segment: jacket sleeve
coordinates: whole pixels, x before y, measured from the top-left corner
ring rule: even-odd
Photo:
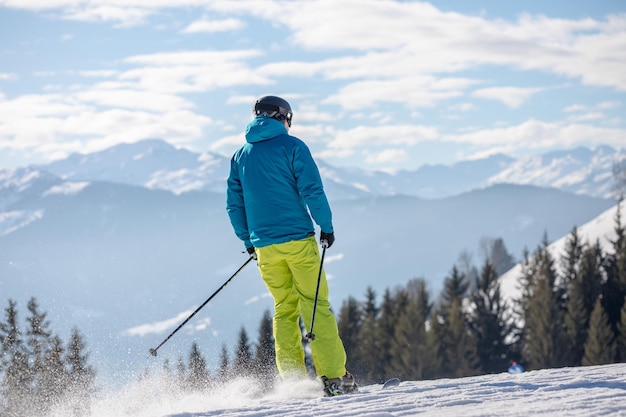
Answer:
[[[246,248],[252,247],[248,227],[242,187],[235,159],[235,156],[231,160],[231,167],[229,176],[227,182],[227,194],[226,209],[235,233],[239,239],[243,241]]]
[[[299,146],[294,147],[294,154],[293,167],[298,189],[314,220],[320,227],[323,232],[329,233],[333,233],[332,214],[323,186],[320,174],[317,166],[312,156],[308,147],[301,141]]]

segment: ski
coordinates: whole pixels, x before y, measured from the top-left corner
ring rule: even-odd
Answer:
[[[381,389],[384,389],[382,390],[393,388],[399,386],[400,382],[401,382],[399,378],[391,378],[384,383]]]

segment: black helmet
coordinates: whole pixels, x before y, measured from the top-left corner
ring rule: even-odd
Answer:
[[[257,116],[261,115],[273,118],[283,122],[285,119],[290,127],[293,114],[289,103],[285,100],[276,96],[264,96],[257,100],[254,107],[253,112]]]

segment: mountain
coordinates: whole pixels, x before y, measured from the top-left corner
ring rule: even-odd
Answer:
[[[503,183],[530,184],[545,187],[551,187],[579,194],[610,197],[613,183],[612,167],[616,161],[626,159],[626,154],[621,153],[608,146],[602,146],[593,151],[586,148],[577,148],[571,151],[562,151],[552,152],[542,155],[527,157],[513,162],[499,173],[490,177],[486,182],[490,184]]]
[[[0,292],[4,303],[10,298],[19,302],[23,310],[28,297],[35,296],[55,326],[60,323],[63,333],[76,326],[86,335],[94,364],[103,379],[116,380],[145,366],[148,349],[156,346],[167,334],[210,295],[247,259],[240,241],[234,236],[225,209],[224,193],[193,191],[181,193],[83,177],[70,180],[32,168],[2,171],[0,178]],[[368,197],[332,201],[337,241],[327,254],[325,264],[335,310],[349,295],[361,300],[369,285],[379,294],[416,276],[424,277],[435,295],[462,251],[474,251],[483,236],[503,238],[510,252],[519,257],[524,246],[538,244],[545,232],[556,237],[567,234],[575,224],[582,224],[613,205],[613,201],[538,187],[501,184],[447,198],[427,200],[410,196]],[[263,310],[271,310],[273,304],[254,266],[246,267],[204,310],[158,352],[174,363],[179,355],[187,355],[191,342],[199,340],[209,361],[217,361],[223,344],[234,347],[239,329],[245,327],[250,335],[256,335]]]
[[[592,244],[599,242],[604,252],[609,253],[613,253],[612,243],[617,237],[615,229],[615,220],[619,209],[623,220],[626,216],[626,199],[620,205],[616,204],[581,226],[577,227],[577,232],[581,242]],[[513,267],[499,278],[502,290],[503,297],[508,300],[518,299],[521,295],[518,283],[522,275],[522,266],[521,263]],[[565,253],[565,246],[570,234],[571,233],[567,233],[549,245],[548,249],[553,258],[559,260]],[[554,266],[559,270],[561,264],[557,261]]]
[[[604,198],[610,198],[613,184],[612,165],[617,161],[626,159],[626,152],[605,146],[592,150],[581,148],[516,159],[500,154],[477,160],[462,161],[451,165],[425,165],[413,171],[402,170],[393,174],[356,168],[344,168],[334,167],[322,161],[318,162],[329,198],[333,200],[402,195],[408,195],[423,198],[442,198],[500,183],[531,185],[561,189],[572,193]],[[224,192],[229,166],[229,158],[210,152],[200,154],[177,148],[161,140],[153,139],[130,144],[122,144],[103,151],[90,154],[74,154],[63,160],[32,168],[54,174],[62,179],[80,181],[107,181],[171,191],[178,194],[191,191],[205,191]]]

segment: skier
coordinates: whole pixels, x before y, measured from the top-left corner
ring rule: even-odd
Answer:
[[[508,370],[508,372],[512,374],[516,374],[523,373],[524,371],[524,367],[515,361],[513,361],[509,367]]]
[[[356,391],[355,379],[346,369],[346,354],[328,298],[328,287],[324,271],[320,271],[320,257],[311,216],[320,227],[320,243],[327,248],[331,247],[335,239],[331,213],[318,169],[306,144],[301,140],[288,134],[292,121],[292,109],[287,101],[277,96],[264,96],[256,101],[253,110],[255,116],[246,129],[246,143],[232,156],[227,192],[227,211],[236,235],[242,240],[250,256],[257,260],[259,272],[274,300],[273,332],[275,341],[276,364],[282,379],[303,378],[307,375],[299,320],[301,315],[306,324],[311,322],[314,300],[319,275],[320,281],[315,326],[316,334],[311,343],[312,357],[316,371],[324,385],[324,395],[333,396]]]

